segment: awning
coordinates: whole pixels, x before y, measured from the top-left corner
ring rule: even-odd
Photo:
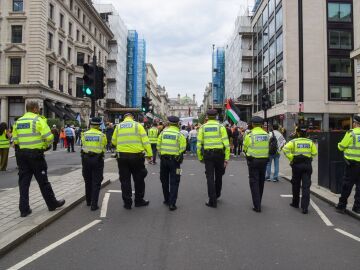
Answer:
[[[56,114],[59,118],[63,119],[64,115],[64,114],[62,109],[57,107],[50,102],[45,100],[45,104],[48,109]]]
[[[68,112],[71,116],[72,114],[72,119],[74,119],[75,120],[77,116],[77,113],[73,111],[70,107],[66,106],[64,108],[66,112]]]
[[[63,115],[62,119],[67,120],[74,120],[75,118],[66,110],[65,109],[65,108],[58,104],[55,104],[55,107],[63,113]]]

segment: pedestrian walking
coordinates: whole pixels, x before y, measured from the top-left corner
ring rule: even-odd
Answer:
[[[157,149],[157,145],[159,133],[159,131],[157,127],[157,123],[155,121],[152,126],[153,127],[148,130],[148,135],[152,150],[152,155],[153,153],[152,159],[150,162],[150,163],[155,165],[156,163]]]
[[[180,166],[183,161],[183,154],[186,150],[186,139],[180,131],[178,125],[180,118],[173,116],[169,116],[168,120],[170,124],[169,128],[162,132],[158,138],[157,145],[158,150],[160,154],[161,159],[160,170],[160,178],[162,185],[163,194],[164,198],[164,204],[168,205],[171,212],[177,209],[176,205],[180,180],[181,176],[181,170]]]
[[[282,149],[286,142],[285,138],[283,136],[278,130],[279,127],[277,123],[273,124],[273,128],[272,132],[269,133],[270,138],[269,145],[269,161],[267,164],[266,174],[265,179],[268,181],[278,182],[279,167],[279,163],[280,155]],[[272,180],[271,178],[271,166],[273,161],[274,163],[274,172]]]
[[[8,162],[9,151],[10,145],[11,134],[8,130],[8,127],[6,123],[5,122],[1,122],[3,123],[0,123],[0,171],[6,171]]]
[[[300,196],[300,186],[302,190],[301,206],[302,213],[307,215],[310,198],[310,188],[311,184],[312,164],[311,164],[313,157],[317,155],[317,149],[313,141],[307,138],[307,126],[303,125],[299,125],[297,129],[298,138],[296,138],[290,141],[283,147],[283,151],[285,155],[289,160],[292,168],[292,181],[291,179],[293,197],[292,202],[290,206],[295,208],[299,208]]]
[[[67,144],[67,150],[69,153],[71,149],[71,152],[75,152],[74,148],[74,144],[75,132],[73,128],[68,125],[65,129],[66,140]]]
[[[205,163],[205,172],[207,180],[208,194],[209,199],[206,203],[207,207],[217,208],[217,199],[221,197],[222,183],[222,177],[224,173],[230,157],[230,152],[229,139],[227,133],[226,128],[219,123],[216,119],[217,111],[212,109],[207,111],[208,121],[199,130],[197,140],[197,154],[200,161]]]
[[[108,143],[106,147],[106,150],[109,154],[109,152],[113,153],[114,152],[113,147],[111,142],[112,136],[114,132],[114,128],[112,123],[109,123],[106,129],[106,135],[107,141]]]
[[[30,101],[26,104],[26,113],[20,118],[16,122],[13,132],[14,143],[20,147],[16,153],[18,161],[19,171],[19,183],[20,199],[19,208],[21,213],[21,217],[27,217],[32,211],[29,205],[29,188],[33,174],[39,185],[43,197],[50,212],[55,210],[55,209],[64,205],[65,199],[57,200],[47,176],[47,164],[45,158],[44,152],[50,149],[53,141],[53,136],[45,118],[39,115],[40,109],[38,103]]]
[[[264,121],[261,117],[256,116],[251,119],[252,128],[246,135],[244,139],[243,149],[246,156],[249,173],[249,183],[251,191],[253,204],[253,210],[258,213],[261,212],[261,204],[263,193],[264,187],[266,166],[268,161],[269,153],[269,137],[267,132],[262,128]]]
[[[195,126],[193,126],[191,131],[189,132],[189,136],[190,148],[191,154],[192,156],[196,156],[197,149],[196,144],[197,146],[197,134],[198,134],[197,130]]]
[[[130,112],[125,115],[124,121],[116,126],[112,139],[112,144],[116,147],[118,167],[119,171],[123,200],[125,209],[131,209],[133,200],[132,199],[131,177],[132,175],[135,187],[135,207],[147,206],[150,202],[148,200],[144,200],[145,190],[145,182],[144,180],[147,175],[147,171],[145,167],[145,155],[149,161],[152,159],[152,152],[149,140],[144,127],[139,123],[135,121],[133,116]]]
[[[53,125],[52,130],[51,128],[51,133],[52,133],[54,137],[53,144],[53,151],[56,151],[57,150],[57,146],[59,142],[59,139],[60,135],[58,130],[56,126],[57,125]]]
[[[60,136],[59,134],[61,148],[66,148],[65,145],[65,143],[66,137],[64,128],[62,127],[60,131]]]
[[[91,212],[99,209],[98,205],[98,201],[101,185],[102,180],[103,182],[104,160],[104,152],[107,145],[107,139],[105,134],[100,131],[100,127],[102,119],[98,117],[92,117],[90,124],[90,129],[82,134],[82,148],[81,152],[82,162],[82,173],[85,183],[85,188],[86,200],[87,206],[91,206]]]
[[[236,157],[241,154],[239,152],[238,154],[239,142],[239,131],[237,127],[235,126],[232,131],[231,137],[232,135],[233,151],[233,155]]]
[[[345,212],[349,197],[355,184],[356,187],[354,199],[355,199],[352,210],[360,215],[360,116],[356,115],[353,118],[353,128],[347,132],[342,140],[338,145],[338,149],[344,152],[345,166],[345,172],[343,178],[341,193],[336,209],[339,212],[343,213]]]
[[[187,126],[183,125],[180,132],[184,135],[185,138],[187,143],[186,150],[187,152],[189,149],[189,140],[188,142],[189,133],[186,129],[186,127]]]

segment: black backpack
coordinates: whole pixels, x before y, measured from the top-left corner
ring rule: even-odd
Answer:
[[[269,155],[273,155],[277,154],[278,148],[277,139],[274,133],[275,132],[272,132],[272,136],[269,141]]]

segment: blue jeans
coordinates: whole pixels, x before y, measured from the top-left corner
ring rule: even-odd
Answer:
[[[190,141],[190,150],[192,154],[196,154],[197,148],[196,143],[197,145],[197,138],[191,138]]]
[[[266,174],[266,179],[270,179],[271,173],[271,165],[273,160],[274,162],[274,172],[273,179],[278,179],[279,169],[279,162],[280,154],[276,154],[274,155],[270,155],[269,158],[269,162],[267,163]]]

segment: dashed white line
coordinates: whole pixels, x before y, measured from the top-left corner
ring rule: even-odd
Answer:
[[[15,188],[3,188],[5,189],[0,189],[0,191],[9,191]]]
[[[34,261],[47,253],[52,250],[68,241],[82,233],[99,223],[102,221],[100,220],[96,220],[92,222],[77,230],[65,237],[55,242],[43,249],[39,251],[27,258],[13,266],[7,269],[10,270],[16,270],[20,269],[30,263]]]
[[[107,190],[107,192],[112,193],[121,193],[121,190]]]
[[[343,230],[338,228],[335,228],[334,230],[354,240],[360,242],[360,238]]]
[[[108,205],[109,200],[110,196],[110,193],[105,193],[102,203],[101,211],[100,216],[100,218],[102,218],[106,217]]]
[[[332,223],[321,210],[314,202],[311,198],[310,200],[310,203],[311,205],[318,214],[320,217],[324,222],[327,226],[335,226]]]
[[[291,198],[294,196],[292,195],[286,195],[282,194],[281,196],[280,194],[280,197],[285,198]]]

